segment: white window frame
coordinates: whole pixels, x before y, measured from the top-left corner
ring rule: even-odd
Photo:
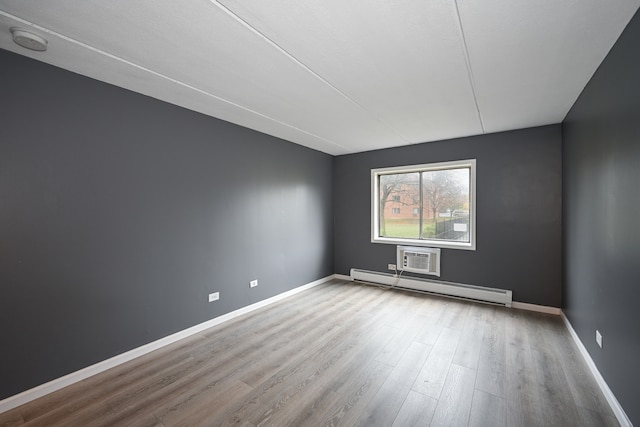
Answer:
[[[463,160],[433,163],[398,167],[376,168],[371,170],[371,243],[378,243],[400,245],[425,246],[432,247],[467,250],[476,250],[476,159]],[[470,178],[469,199],[470,203],[469,212],[469,242],[462,242],[428,239],[395,238],[379,236],[379,177],[382,175],[417,172],[434,171],[439,170],[454,169],[457,168],[470,168]]]

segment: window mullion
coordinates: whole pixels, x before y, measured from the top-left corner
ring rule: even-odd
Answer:
[[[423,180],[422,178],[423,172],[420,172],[419,175],[419,232],[418,239],[422,239],[423,233]]]

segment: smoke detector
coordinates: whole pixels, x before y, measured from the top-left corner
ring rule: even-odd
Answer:
[[[24,29],[18,28],[11,28],[11,32],[13,37],[13,41],[20,46],[35,51],[46,51],[47,47],[47,40],[42,37],[32,33]]]

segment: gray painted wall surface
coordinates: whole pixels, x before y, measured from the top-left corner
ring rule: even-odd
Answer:
[[[333,274],[332,157],[278,139],[214,119],[0,50],[0,302],[0,399],[191,326],[312,281]],[[220,291],[221,301],[208,304],[207,293]],[[250,279],[259,279],[258,288],[249,289]]]
[[[441,280],[513,290],[513,298],[517,301],[559,307],[561,302],[561,126],[550,126],[380,150],[336,157],[334,165],[334,193],[335,261],[336,273],[348,275],[351,267],[385,272],[389,263],[396,263],[396,245],[371,243],[370,217],[371,196],[370,169],[375,168],[417,164],[473,158],[477,159],[477,251],[442,249]]]
[[[564,311],[605,379],[635,426],[640,424],[640,372],[637,367],[640,356],[640,199],[640,59],[638,52],[640,45],[640,15],[636,14],[571,110],[563,123],[563,178],[565,199],[564,224]],[[602,350],[595,343],[595,329],[603,333],[604,343]]]

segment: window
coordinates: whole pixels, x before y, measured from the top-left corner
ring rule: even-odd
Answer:
[[[372,242],[378,243],[403,244],[475,250],[475,176],[476,160],[468,160],[379,169],[371,170],[372,190]]]

